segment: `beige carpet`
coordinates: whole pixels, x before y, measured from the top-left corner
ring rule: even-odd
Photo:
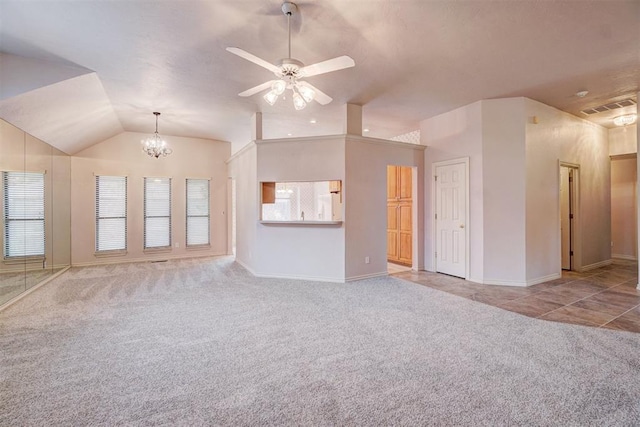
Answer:
[[[0,426],[47,425],[529,425],[640,425],[640,341],[638,334],[601,330],[532,319],[390,277],[340,284],[254,278],[229,258],[74,268],[0,314]]]

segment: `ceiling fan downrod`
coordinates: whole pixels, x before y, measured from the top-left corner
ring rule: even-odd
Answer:
[[[288,30],[288,58],[291,59],[291,24],[290,20],[293,15],[297,10],[297,5],[294,3],[285,1],[282,6],[283,13],[287,16]]]

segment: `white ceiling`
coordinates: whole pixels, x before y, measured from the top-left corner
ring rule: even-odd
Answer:
[[[364,126],[371,129],[370,136],[389,138],[418,128],[419,121],[481,99],[517,96],[526,96],[582,117],[580,110],[635,96],[640,89],[640,1],[538,1],[300,0],[300,14],[293,19],[292,56],[308,64],[346,54],[354,58],[356,67],[307,79],[335,100],[325,107],[315,104],[296,112],[288,100],[269,107],[260,95],[242,99],[236,94],[273,77],[271,73],[224,50],[229,46],[239,47],[273,63],[286,56],[287,26],[278,0],[206,1],[184,0],[143,1],[0,0],[0,52],[33,59],[52,70],[49,78],[40,77],[32,81],[55,86],[32,90],[35,82],[21,83],[24,93],[13,87],[1,90],[0,115],[69,154],[123,131],[153,132],[153,111],[160,111],[160,134],[230,140],[236,149],[250,141],[250,115],[263,111],[264,138],[342,133],[342,105],[348,102],[364,105]],[[603,113],[588,118],[610,127],[610,115]],[[16,83],[3,66],[2,86]],[[590,91],[584,99],[573,95],[580,90]],[[61,66],[76,72],[60,72]]]

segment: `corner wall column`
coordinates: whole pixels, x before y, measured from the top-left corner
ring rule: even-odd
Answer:
[[[345,104],[344,109],[344,126],[343,133],[349,135],[362,136],[362,106],[354,104]]]
[[[262,116],[262,112],[257,112],[252,115],[251,122],[251,141],[261,140],[263,139]]]
[[[637,166],[636,199],[638,205],[636,219],[638,227],[637,229],[640,230],[640,198],[638,193],[639,191],[639,184],[638,180],[640,179],[640,162],[637,162]],[[640,153],[640,125],[636,126],[637,139],[637,143],[636,154]],[[640,257],[640,239],[636,239],[638,240],[637,244],[638,246],[636,254],[636,258]],[[638,268],[639,276],[640,278],[640,259],[638,263]],[[640,100],[640,91],[637,94],[636,100]],[[637,287],[640,290],[640,281]]]

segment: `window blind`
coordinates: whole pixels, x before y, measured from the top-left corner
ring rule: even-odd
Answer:
[[[186,246],[206,245],[210,244],[210,202],[209,179],[186,179],[186,215],[187,219],[186,228]]]
[[[152,178],[146,177],[144,180],[144,248],[162,248],[171,246],[171,178]]]
[[[121,176],[96,176],[96,252],[119,250],[126,250],[127,246],[127,177]]]
[[[18,172],[8,172],[3,172],[4,215],[4,254],[5,258],[14,257],[45,256],[45,228],[44,173]]]

